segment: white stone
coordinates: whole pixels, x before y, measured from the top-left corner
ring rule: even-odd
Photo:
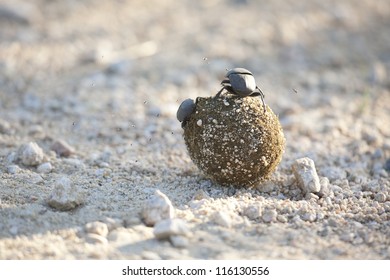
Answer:
[[[296,160],[292,166],[293,172],[296,179],[300,188],[302,189],[305,194],[311,192],[315,193],[320,191],[321,187],[318,175],[317,174],[313,160],[307,157],[301,158]]]
[[[167,196],[160,191],[156,190],[152,197],[148,200],[146,202],[141,212],[141,216],[144,222],[148,226],[154,226],[158,222],[162,220],[174,218],[175,214],[175,210],[171,202]]]
[[[38,165],[42,162],[44,158],[44,154],[42,149],[39,147],[37,143],[33,142],[28,142],[30,143],[25,144],[20,147],[18,152],[19,158],[24,165],[29,166],[34,166]]]
[[[189,242],[187,238],[183,236],[177,235],[173,235],[169,238],[173,246],[177,248],[183,248],[188,247]]]
[[[375,195],[375,200],[379,202],[385,202],[386,200],[386,194],[382,192],[380,192]]]
[[[68,143],[63,140],[57,140],[52,144],[51,149],[52,150],[59,156],[62,157],[68,157],[75,152],[75,149],[68,144]]]
[[[200,118],[197,122],[198,127],[199,126],[202,126],[202,120]]]
[[[7,167],[7,172],[11,174],[15,174],[20,172],[21,170],[21,168],[17,165],[10,165],[8,166]]]
[[[326,177],[319,177],[320,185],[320,190],[318,194],[321,197],[330,197],[334,196],[334,195],[330,187],[329,179]]]
[[[37,171],[40,173],[50,173],[53,168],[50,162],[46,162],[41,164],[37,167]]]
[[[277,211],[274,209],[268,209],[264,211],[262,217],[263,221],[268,223],[273,222],[275,222],[277,217]]]
[[[107,238],[97,234],[93,233],[89,233],[85,236],[85,240],[89,243],[98,244],[107,244],[108,242]]]
[[[215,223],[219,225],[227,228],[231,227],[232,223],[232,222],[231,218],[228,213],[222,211],[218,211],[213,215],[213,219]]]
[[[85,227],[86,232],[96,234],[105,237],[108,235],[108,228],[106,224],[98,221],[94,221],[96,222],[91,222],[86,224]]]
[[[53,190],[49,197],[47,201],[48,205],[54,208],[62,211],[66,211],[71,210],[84,203],[84,198],[82,193],[79,188],[74,185],[69,178],[65,177],[60,177],[56,182],[53,188]]]
[[[243,212],[244,215],[251,220],[255,220],[259,218],[262,214],[262,212],[260,206],[251,205],[247,207],[246,207]]]
[[[156,238],[159,239],[166,239],[171,237],[172,236],[177,235],[184,236],[188,236],[190,232],[189,231],[186,222],[180,219],[165,219],[155,224],[153,232]]]

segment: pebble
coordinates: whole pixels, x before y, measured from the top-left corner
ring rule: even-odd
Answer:
[[[375,195],[375,200],[379,202],[385,202],[386,200],[386,194],[382,192],[380,192]]]
[[[213,219],[215,223],[221,226],[228,228],[230,228],[232,224],[232,221],[228,213],[222,211],[218,211],[213,215]]]
[[[63,140],[56,140],[51,146],[51,150],[53,150],[58,156],[63,157],[68,157],[73,154],[75,153],[75,149],[68,144],[68,143]]]
[[[19,148],[18,152],[19,158],[24,165],[29,166],[34,166],[38,165],[42,162],[44,158],[44,154],[42,149],[39,147],[37,143],[33,142],[29,142],[29,143],[23,145]]]
[[[91,222],[86,224],[85,227],[86,232],[96,234],[105,237],[108,235],[109,229],[108,231],[108,227],[105,223],[98,221],[94,221],[96,222]]]
[[[321,187],[318,175],[317,174],[313,160],[307,157],[295,160],[292,166],[293,172],[296,179],[300,188],[302,189],[304,193],[314,192],[315,193],[320,191]]]
[[[315,213],[311,212],[307,212],[301,215],[301,219],[305,221],[314,222],[316,220],[317,216]]]
[[[156,190],[152,197],[148,200],[146,202],[141,212],[141,216],[144,223],[148,226],[153,226],[157,223],[162,220],[169,219],[173,219],[175,216],[175,210],[171,202],[168,197],[159,190]]]
[[[264,211],[262,216],[262,220],[267,223],[274,222],[276,221],[277,215],[278,215],[276,210],[274,209],[268,209]]]
[[[183,236],[177,235],[173,235],[169,237],[169,238],[173,246],[177,248],[183,248],[188,247],[189,242],[187,238]]]
[[[319,197],[329,197],[333,196],[332,189],[331,191],[329,179],[326,177],[319,177],[320,187],[320,191],[318,193]]]
[[[187,225],[184,220],[182,220],[177,218],[175,219],[166,219],[159,222],[155,224],[153,232],[156,238],[159,239],[166,239],[176,235],[185,236],[189,236],[190,232]]]
[[[46,162],[41,164],[37,167],[38,174],[39,173],[50,173],[53,168],[50,162]]]
[[[48,205],[55,209],[63,211],[67,211],[71,210],[84,203],[84,199],[83,195],[78,187],[74,185],[68,177],[61,177],[56,181],[52,192],[49,197],[47,201]]]
[[[251,220],[255,220],[261,217],[262,213],[261,208],[260,206],[250,205],[244,209],[243,214],[245,216]]]
[[[149,260],[161,260],[161,258],[158,254],[158,253],[150,251],[143,251],[141,254],[142,259]]]
[[[85,240],[89,243],[102,244],[107,244],[108,242],[107,238],[97,234],[93,233],[89,233],[85,236]]]
[[[13,165],[15,164],[7,166],[7,172],[11,174],[15,174],[19,173],[22,169],[17,165]]]
[[[278,215],[277,217],[277,221],[281,222],[282,223],[286,223],[288,220],[286,216],[282,215]]]
[[[103,223],[107,225],[108,231],[111,231],[122,226],[123,222],[121,220],[113,218],[107,217],[106,217],[101,220]]]

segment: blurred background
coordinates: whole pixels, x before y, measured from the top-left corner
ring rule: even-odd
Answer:
[[[28,0],[0,0],[0,209],[0,238],[10,238],[0,244],[0,258],[139,258],[137,251],[160,251],[162,258],[244,258],[251,256],[258,258],[389,258],[390,91],[390,0],[310,0],[305,1],[287,0],[258,1],[242,0],[164,0]],[[226,71],[234,67],[243,67],[252,71],[259,87],[266,95],[265,101],[279,117],[286,139],[286,150],[281,163],[270,181],[251,189],[224,188],[208,180],[191,161],[186,150],[180,124],[176,119],[177,108],[184,99],[216,95]],[[133,234],[133,226],[141,223],[137,215],[156,187],[168,196],[195,229],[196,236],[187,249],[180,251],[154,239],[151,229],[142,226]],[[112,251],[85,245],[76,234],[87,222],[100,221],[103,217],[118,218],[131,234],[130,243]],[[237,217],[254,202],[262,204],[258,211],[277,208],[285,222],[268,224],[260,222],[248,223],[246,218],[227,235],[211,222],[204,223],[214,210],[229,209]],[[296,183],[291,168],[293,161],[305,156],[313,159],[318,175],[324,177],[324,189],[332,187],[330,205],[316,195],[306,200]],[[58,189],[57,180],[61,175],[73,181],[78,190],[87,192],[85,205],[70,212],[51,210],[46,206],[47,198]],[[21,147],[35,141],[42,165],[26,166],[19,161]],[[65,153],[56,153],[55,144],[64,142]],[[206,197],[207,208],[191,202]],[[341,235],[339,243],[331,232]],[[144,258],[156,258],[148,253]]]
[[[214,95],[220,88],[220,83],[228,68],[245,67],[253,72],[258,84],[266,96],[266,101],[280,117],[288,139],[290,152],[306,153],[311,149],[316,158],[320,147],[328,150],[336,144],[331,140],[335,137],[360,138],[365,136],[382,140],[389,132],[390,7],[390,0],[301,1],[277,0],[272,1],[228,0],[179,1],[167,0],[162,1],[118,0],[113,1],[81,0],[58,1],[54,0],[36,0],[30,1],[0,0],[0,120],[17,129],[24,126],[50,132],[52,136],[81,135],[89,140],[106,135],[109,141],[116,141],[113,132],[144,144],[151,138],[174,145],[181,143],[178,137],[171,139],[169,135],[180,135],[181,129],[175,117],[177,107],[183,99]],[[384,144],[381,140],[374,148]],[[136,133],[129,136],[130,129]],[[76,146],[78,141],[70,139]]]

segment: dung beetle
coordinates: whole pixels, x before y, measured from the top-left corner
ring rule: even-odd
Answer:
[[[252,96],[252,97],[256,96],[260,96],[263,104],[264,112],[265,110],[265,105],[264,98],[265,98],[264,94],[256,84],[253,74],[248,70],[244,68],[233,68],[227,72],[226,77],[221,83],[222,87],[220,91],[216,95],[218,98],[224,89],[230,93],[241,97]]]
[[[196,107],[196,105],[193,99],[188,98],[181,103],[178,109],[176,116],[178,120],[178,121],[182,123],[182,127],[184,127],[190,116],[192,114]]]

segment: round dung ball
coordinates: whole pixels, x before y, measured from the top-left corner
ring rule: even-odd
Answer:
[[[193,161],[204,174],[221,185],[252,186],[268,179],[281,160],[285,145],[285,138],[278,118],[267,105],[265,112],[260,98],[254,97],[248,97],[242,98],[231,95],[217,97],[197,98],[195,108],[183,126],[184,132],[184,139],[190,156]]]

